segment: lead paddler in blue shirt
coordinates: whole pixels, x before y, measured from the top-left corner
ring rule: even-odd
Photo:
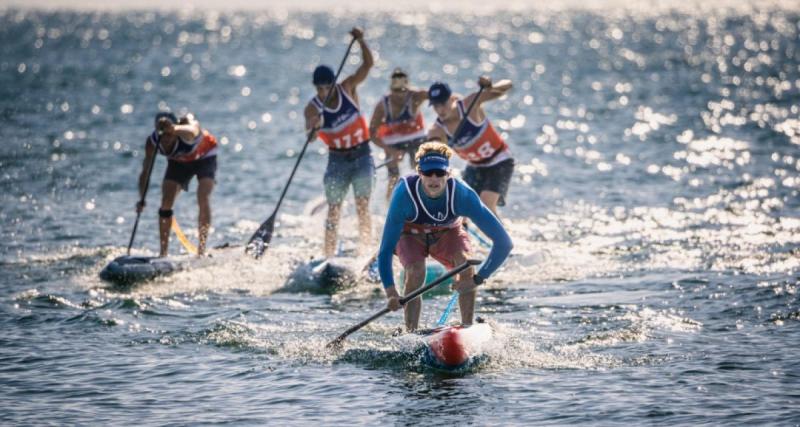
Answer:
[[[462,217],[468,218],[494,242],[487,258],[476,274],[471,267],[457,276],[452,289],[459,292],[459,305],[463,325],[472,325],[477,286],[488,279],[506,259],[512,248],[512,241],[501,223],[473,190],[461,180],[450,176],[449,160],[453,152],[447,145],[437,142],[429,142],[422,145],[416,153],[417,173],[402,178],[393,191],[378,256],[379,270],[390,310],[400,309],[399,294],[395,286],[392,269],[392,254],[397,253],[405,272],[404,287],[406,295],[412,292],[424,283],[426,271],[425,259],[429,256],[451,269],[467,260],[472,252],[468,235],[462,226]],[[416,298],[405,305],[405,324],[408,331],[417,330],[421,311],[421,298]]]

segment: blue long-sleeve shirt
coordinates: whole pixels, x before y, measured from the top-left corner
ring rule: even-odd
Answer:
[[[498,219],[481,201],[476,192],[462,181],[455,179],[456,183],[455,192],[454,209],[456,214],[470,219],[478,228],[492,240],[493,245],[488,256],[479,269],[478,274],[484,278],[489,278],[505,260],[512,249],[513,245],[510,237]],[[413,220],[415,216],[414,203],[402,179],[394,189],[388,211],[378,255],[378,264],[380,276],[385,289],[395,285],[392,268],[392,257],[396,246],[399,241],[405,222]],[[419,191],[420,199],[429,212],[444,212],[446,208],[446,198],[444,193],[435,199],[428,197],[424,191]]]

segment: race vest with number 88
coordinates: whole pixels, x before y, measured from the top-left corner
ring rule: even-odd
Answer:
[[[486,125],[482,131],[477,136],[473,138],[471,144],[468,139],[467,142],[463,144],[454,145],[453,148],[460,157],[470,162],[479,163],[491,158],[497,153],[507,149],[507,144],[495,130],[491,123],[487,121]],[[464,139],[459,138],[459,142]]]

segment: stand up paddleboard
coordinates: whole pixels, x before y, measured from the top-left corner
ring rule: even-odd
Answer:
[[[172,273],[190,268],[191,258],[166,258],[135,256],[126,256],[117,257],[113,260],[104,268],[100,271],[99,275],[101,279],[120,285],[130,285],[134,283],[150,280],[162,276],[168,275]]]
[[[348,259],[338,258],[332,258],[330,259],[316,259],[299,265],[290,276],[286,287],[294,290],[315,292],[333,294],[352,287],[356,285],[358,281],[358,276],[348,262]]]
[[[122,286],[127,286],[165,276],[181,271],[204,267],[221,263],[226,259],[224,255],[234,253],[225,249],[232,249],[237,247],[226,243],[213,248],[213,257],[199,257],[192,255],[184,255],[167,257],[134,256],[126,255],[117,257],[113,260],[100,271],[99,277],[104,280]]]
[[[479,322],[467,327],[459,326],[446,326],[434,329],[425,333],[425,346],[422,358],[423,365],[427,368],[448,373],[459,372],[472,366],[485,351],[487,346],[493,338],[494,333],[490,324]]]

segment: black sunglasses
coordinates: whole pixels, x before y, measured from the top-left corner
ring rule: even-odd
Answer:
[[[446,170],[438,169],[432,169],[434,170],[424,171],[420,171],[420,174],[429,177],[435,176],[436,177],[442,177],[446,176],[448,172]]]

